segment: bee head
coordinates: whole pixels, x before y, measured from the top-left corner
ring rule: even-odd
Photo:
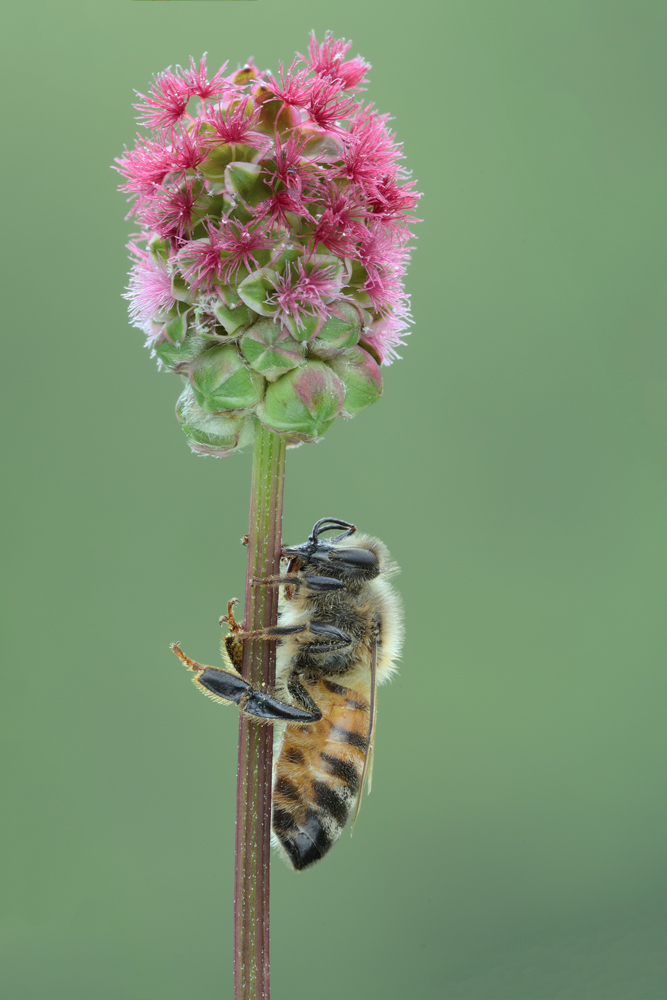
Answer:
[[[323,518],[315,524],[308,541],[296,546],[284,548],[281,555],[291,560],[291,570],[301,569],[310,564],[316,567],[318,573],[350,581],[362,581],[376,576],[379,572],[379,561],[376,553],[367,548],[356,546],[344,547],[339,544],[356,532],[356,526],[348,522],[331,518]],[[319,538],[323,532],[340,528],[345,529],[339,534],[326,540]]]

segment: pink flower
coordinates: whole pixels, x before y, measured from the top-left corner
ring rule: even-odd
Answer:
[[[400,300],[402,292],[402,281],[409,252],[406,242],[410,235],[401,231],[397,234],[379,220],[374,220],[365,234],[360,251],[360,260],[368,275],[364,288],[377,311],[384,312],[390,311],[393,305]]]
[[[196,210],[199,191],[195,182],[191,180],[174,190],[162,188],[156,191],[150,202],[145,204],[137,213],[141,222],[151,232],[156,233],[164,238],[180,241],[189,236],[199,214]]]
[[[340,97],[341,85],[338,81],[325,77],[316,79],[312,84],[306,109],[312,121],[326,132],[338,136],[349,138],[349,133],[347,129],[339,124],[339,120],[350,118],[359,105],[353,97]]]
[[[200,61],[199,67],[195,66],[194,60],[190,56],[190,69],[183,72],[184,82],[188,89],[189,96],[197,96],[203,100],[213,97],[218,97],[236,89],[223,75],[228,62],[223,64],[210,81],[207,80],[206,61],[205,54]]]
[[[359,57],[344,62],[344,57],[352,44],[343,40],[335,40],[330,32],[326,33],[323,43],[319,45],[312,31],[309,44],[309,59],[301,55],[301,59],[308,63],[316,74],[329,77],[340,82],[344,89],[351,89],[359,86],[371,66]]]
[[[150,141],[138,135],[136,148],[131,151],[127,151],[115,161],[119,166],[113,168],[127,178],[127,183],[120,185],[119,189],[132,195],[139,195],[141,199],[154,193],[156,188],[160,186],[169,172],[173,170],[176,165],[172,149],[159,142]]]
[[[164,262],[154,257],[148,252],[131,243],[128,247],[136,257],[125,296],[129,303],[129,311],[132,322],[151,336],[155,336],[155,332],[148,323],[157,315],[168,311],[176,304],[172,294],[171,279]]]
[[[395,303],[394,312],[377,317],[371,325],[370,331],[365,334],[365,339],[378,353],[383,363],[388,364],[401,357],[395,349],[404,343],[403,339],[409,332],[408,328],[411,321],[408,295],[403,295],[401,300]]]
[[[134,107],[140,112],[139,119],[147,128],[159,131],[169,130],[181,123],[186,113],[187,105],[191,97],[197,96],[203,101],[210,98],[236,92],[238,88],[233,82],[223,76],[226,62],[209,82],[207,78],[205,59],[205,55],[197,68],[191,56],[189,70],[183,71],[179,65],[174,74],[169,67],[156,77],[151,87],[150,97],[139,93],[144,101]]]
[[[277,317],[284,319],[294,318],[297,326],[302,326],[305,318],[315,316],[324,320],[329,312],[327,306],[341,290],[341,283],[335,272],[334,265],[307,271],[303,260],[299,260],[296,266],[290,265],[275,283],[275,292],[270,296],[268,301],[277,306]]]
[[[191,92],[186,82],[168,69],[158,75],[151,87],[150,97],[140,93],[137,95],[143,98],[143,102],[134,106],[139,112],[138,120],[149,129],[161,131],[173,128],[182,118],[186,111],[187,105]]]
[[[212,226],[208,229],[209,235],[208,239],[186,242],[179,251],[175,259],[179,266],[180,272],[184,278],[190,285],[193,291],[198,292],[202,289],[209,293],[215,284],[223,284],[224,262],[221,252],[221,239],[220,232]]]
[[[286,104],[298,107],[305,107],[308,102],[312,84],[307,68],[297,69],[297,60],[294,60],[285,73],[283,65],[279,63],[280,86],[271,79],[266,82],[267,89]]]
[[[208,294],[215,284],[229,284],[242,266],[252,272],[258,265],[254,255],[259,250],[275,247],[275,238],[269,231],[257,229],[253,230],[225,219],[221,221],[219,228],[212,225],[208,227],[208,240],[199,240],[186,243],[179,251],[176,258],[181,273],[195,292],[204,289]]]
[[[185,130],[180,131],[173,131],[170,136],[172,155],[176,166],[185,172],[195,170],[207,157],[209,152],[204,143],[201,135]]]
[[[325,209],[317,219],[317,224],[313,236],[313,244],[321,243],[331,252],[343,257],[353,257],[358,256],[359,241],[365,239],[366,227],[363,220],[367,213],[360,204],[352,205],[349,195],[339,190],[327,191]]]
[[[247,97],[236,105],[233,110],[217,108],[209,111],[206,116],[205,123],[212,128],[212,132],[203,134],[202,141],[209,148],[214,148],[222,144],[240,143],[259,144],[260,149],[270,143],[268,137],[262,136],[255,128],[260,118],[260,108],[253,110],[251,97]]]

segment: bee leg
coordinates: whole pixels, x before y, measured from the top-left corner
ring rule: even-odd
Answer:
[[[315,703],[311,701],[314,711],[309,708],[303,708],[287,704],[263,692],[253,689],[240,701],[240,707],[242,711],[249,715],[263,719],[299,723],[309,723],[319,721],[321,714]]]
[[[193,660],[186,656],[180,648],[179,642],[170,644],[170,648],[182,661],[188,670],[195,672],[199,672],[209,670],[216,670],[221,669],[203,665],[198,662]],[[235,676],[241,676],[235,671],[230,671],[222,671],[231,673]]]
[[[228,610],[227,614],[220,617],[219,622],[222,626],[223,623],[228,625],[231,633],[236,633],[242,630],[242,626],[238,623],[236,621],[233,610],[234,606],[240,602],[235,598],[228,601]]]
[[[322,713],[318,706],[302,683],[298,675],[298,668],[294,668],[289,674],[286,682],[288,691],[298,705],[311,714],[311,721],[316,722],[322,718]]]
[[[244,678],[230,671],[213,667],[203,667],[194,680],[197,687],[214,699],[223,702],[238,704],[241,711],[248,715],[261,719],[305,723],[316,721],[320,716],[296,706],[287,704],[266,693],[253,688]]]
[[[317,591],[330,591],[344,589],[346,584],[335,578],[319,576],[300,576],[297,574],[286,574],[288,575],[270,577],[263,579],[253,578],[253,586],[263,585],[270,586],[288,585],[297,586],[307,585],[309,589]]]
[[[344,648],[350,645],[352,641],[351,637],[347,633],[333,625],[316,621],[312,621],[309,626],[309,630],[320,638],[312,642],[304,643],[300,645],[300,653],[322,653]]]
[[[308,586],[308,588],[315,591],[326,592],[337,590],[344,589],[345,585],[342,581],[335,578],[319,576],[303,576],[300,581]]]
[[[250,631],[245,631],[238,627],[235,633],[235,638],[242,639],[260,639],[269,641],[275,639],[285,636],[301,633],[308,630],[308,625],[303,625],[283,626],[277,625],[262,629]],[[222,620],[226,620],[226,615]]]
[[[253,690],[248,682],[238,674],[221,668],[205,666],[194,678],[195,685],[208,695],[217,700],[229,703],[241,704],[243,699]]]

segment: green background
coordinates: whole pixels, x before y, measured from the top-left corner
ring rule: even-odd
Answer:
[[[167,645],[176,638],[193,657],[216,664],[221,610],[242,589],[250,454],[219,461],[192,456],[173,416],[177,379],[157,372],[120,299],[127,271],[125,205],[108,165],[134,137],[133,88],[146,91],[152,73],[208,50],[210,67],[254,57],[262,68],[305,48],[310,28],[346,36],[373,65],[369,98],[391,115],[424,196],[418,246],[408,279],[416,322],[402,361],[387,370],[385,399],[352,421],[336,423],[322,443],[288,453],[284,538],[298,543],[321,515],[349,519],[385,540],[401,567],[408,636],[401,673],[381,694],[373,791],[355,829],[315,871],[295,876],[275,858],[271,907],[274,1000],[376,996],[390,1000],[661,1000],[667,996],[665,501],[666,349],[664,333],[664,3],[639,0],[446,0],[431,3],[262,1],[261,5],[68,3],[12,6],[4,30],[4,367],[6,623],[4,633],[2,998],[18,1000],[209,1000],[230,996],[236,715],[198,697]]]

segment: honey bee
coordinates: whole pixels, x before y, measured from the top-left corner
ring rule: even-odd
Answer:
[[[193,681],[204,693],[222,703],[237,703],[242,711],[261,720],[284,723],[275,757],[272,803],[272,829],[276,846],[295,870],[303,870],[322,858],[338,839],[354,807],[357,814],[365,782],[370,782],[378,684],[388,680],[394,671],[403,636],[401,602],[389,579],[399,571],[381,540],[358,532],[352,523],[326,517],[316,523],[306,543],[282,549],[281,557],[287,561],[286,574],[255,582],[259,585],[276,585],[282,587],[278,625],[256,632],[244,632],[234,619],[232,601],[223,619],[231,628],[222,645],[224,669],[200,665],[186,657],[175,643],[171,648],[195,674]],[[277,639],[276,685],[273,694],[252,687],[240,675],[242,645],[245,638]],[[336,537],[322,538],[324,532],[343,529]]]

